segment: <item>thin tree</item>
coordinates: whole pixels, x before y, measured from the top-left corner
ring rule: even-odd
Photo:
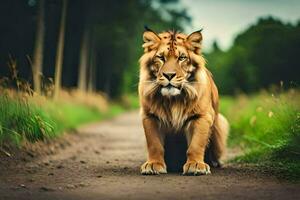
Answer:
[[[87,81],[88,86],[87,91],[90,93],[95,92],[95,91],[96,85],[95,87],[96,79],[96,63],[97,65],[96,60],[97,60],[96,58],[95,45],[91,44],[90,62],[89,66],[89,70],[88,83]]]
[[[56,61],[55,70],[55,74],[54,95],[54,99],[57,99],[59,92],[61,88],[61,78],[63,59],[64,41],[65,30],[66,18],[67,4],[67,0],[63,0],[62,13],[60,25],[58,43],[57,48]]]
[[[91,93],[96,91],[96,75],[97,59],[96,42],[94,42],[95,40],[95,29],[93,28],[91,28],[90,39],[90,43],[89,41],[90,47],[90,59],[89,68],[88,83],[87,81],[88,86],[87,90],[90,94]]]
[[[85,29],[83,35],[81,44],[80,57],[79,69],[78,82],[78,89],[82,91],[86,92],[87,88],[87,71],[88,67],[89,45],[89,30],[87,25],[86,24]]]
[[[34,91],[38,94],[41,94],[41,77],[42,71],[43,57],[44,37],[45,22],[44,20],[45,12],[45,8],[44,3],[45,5],[45,0],[39,0],[38,12],[37,19],[37,27],[35,44],[34,51],[32,66],[33,80]]]

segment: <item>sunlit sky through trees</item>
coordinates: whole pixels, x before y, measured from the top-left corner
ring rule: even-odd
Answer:
[[[227,49],[231,45],[236,34],[243,30],[250,25],[256,22],[259,17],[272,15],[273,17],[278,18],[285,22],[296,23],[300,20],[300,0],[181,0],[182,4],[188,9],[188,14],[193,18],[192,25],[185,28],[187,33],[204,27],[203,36],[204,34],[204,49],[208,50],[215,39],[216,39],[222,49]]]

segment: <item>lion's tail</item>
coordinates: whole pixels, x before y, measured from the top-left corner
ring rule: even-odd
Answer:
[[[220,167],[221,165],[220,161],[224,156],[226,152],[226,147],[227,139],[229,132],[229,124],[227,120],[222,114],[218,114],[217,118],[213,127],[209,145],[206,151],[206,162],[208,162],[211,166],[216,167]]]
[[[212,137],[213,149],[215,155],[218,160],[219,160],[225,155],[226,151],[226,147],[227,139],[229,132],[229,124],[227,120],[222,114],[218,114],[218,117],[214,126]]]

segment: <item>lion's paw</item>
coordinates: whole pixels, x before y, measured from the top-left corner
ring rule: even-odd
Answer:
[[[187,161],[183,167],[183,175],[193,175],[197,176],[200,175],[204,175],[211,174],[210,168],[209,165],[203,162]]]
[[[165,174],[167,173],[166,166],[164,163],[158,162],[152,162],[148,161],[144,163],[141,167],[141,174],[144,175],[152,175]]]

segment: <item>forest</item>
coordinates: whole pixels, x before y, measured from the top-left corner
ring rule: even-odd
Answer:
[[[300,21],[296,24],[283,23],[279,19],[271,17],[262,17],[255,22],[248,28],[237,35],[232,46],[228,50],[222,51],[218,46],[217,40],[214,42],[212,51],[206,54],[206,58],[208,61],[208,67],[212,72],[222,94],[235,94],[236,92],[251,93],[256,92],[263,88],[269,88],[273,85],[283,85],[285,89],[295,87],[299,87],[300,73],[298,56],[300,51]]]
[[[12,59],[17,61],[19,78],[28,82],[35,91],[39,93],[52,84],[64,88],[72,89],[77,88],[83,91],[100,91],[113,98],[126,93],[136,93],[138,77],[138,60],[142,53],[142,35],[145,25],[149,25],[153,30],[160,31],[171,29],[182,31],[189,25],[192,19],[184,8],[174,9],[174,5],[179,2],[173,0],[169,1],[121,1],[117,3],[110,1],[83,1],[77,0],[66,2],[57,0],[41,1],[13,1],[1,1],[1,46],[0,50],[1,60],[0,77],[11,77],[7,62]],[[212,50],[207,53],[204,48],[205,57],[208,62],[208,67],[213,73],[221,94],[234,94],[238,92],[254,92],[264,88],[268,88],[273,85],[283,83],[286,88],[297,86],[299,79],[298,57],[299,51],[300,23],[296,24],[283,23],[278,19],[270,17],[263,17],[249,27],[237,35],[232,46],[224,51],[219,48],[217,41],[214,42]],[[159,8],[153,8],[152,4],[159,4]]]
[[[127,1],[87,1],[75,0],[69,1],[51,0],[47,1],[43,0],[39,1],[32,0],[26,1],[13,0],[11,1],[1,1],[1,47],[0,52],[1,58],[1,76],[10,77],[7,61],[12,58],[17,61],[19,78],[28,82],[37,93],[43,92],[46,87],[52,84],[60,88],[77,88],[83,91],[101,91],[110,97],[116,97],[127,92],[134,92],[137,86],[138,78],[137,74],[138,68],[138,60],[142,52],[142,35],[145,24],[156,30],[164,30],[170,27],[179,30],[183,30],[183,26],[191,20],[184,9],[172,9],[172,5],[177,1],[137,1],[133,0]],[[150,5],[159,3],[159,10],[155,9]]]

